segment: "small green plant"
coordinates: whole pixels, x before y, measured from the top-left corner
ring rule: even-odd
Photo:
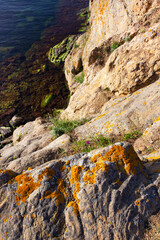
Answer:
[[[102,147],[113,144],[113,142],[114,138],[108,137],[106,137],[102,135],[98,136],[98,138],[94,138],[94,142],[98,145],[96,146]]]
[[[141,33],[145,33],[145,32],[144,28],[141,32]]]
[[[111,47],[111,52],[112,52],[117,49],[120,45],[120,43],[118,42],[114,42]]]
[[[81,75],[75,77],[76,81],[81,84],[85,81],[84,80],[85,75],[83,71],[82,71]]]
[[[106,91],[110,91],[110,88],[106,87],[108,88],[105,88]]]
[[[127,42],[131,40],[130,36],[128,36],[124,39],[125,41],[126,42]]]
[[[71,153],[74,154],[82,152],[89,152],[95,149],[102,147],[104,147],[113,143],[114,139],[115,138],[106,137],[102,135],[101,135],[97,137],[93,137],[91,138],[78,141],[74,140],[74,141],[71,148]]]
[[[62,120],[56,119],[58,118],[53,118],[52,121],[53,124],[52,129],[52,133],[54,138],[58,137],[64,134],[64,133],[68,133],[72,131],[75,128],[81,125],[82,125],[88,121],[89,120],[84,119],[77,121]]]
[[[18,135],[16,140],[19,142],[21,140],[22,134],[21,133]]]
[[[138,138],[142,135],[140,131],[139,130],[135,130],[135,132],[133,129],[130,133],[126,133],[122,136],[121,140],[124,141],[126,141],[130,139],[137,139]]]
[[[76,40],[73,45],[74,49],[78,48],[80,46],[76,44]]]

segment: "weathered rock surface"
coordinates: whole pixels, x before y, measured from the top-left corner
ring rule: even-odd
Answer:
[[[29,122],[23,126],[21,126],[14,131],[13,136],[13,147],[11,143],[0,150],[0,155],[1,153],[0,168],[8,168],[14,171],[21,172],[28,169],[28,167],[33,167],[38,166],[50,160],[54,159],[61,150],[62,149],[67,149],[70,143],[70,137],[66,134],[54,140],[53,139],[51,132],[49,129],[50,123],[46,123],[46,121],[41,118],[37,118],[34,122]]]
[[[11,172],[6,184],[6,171],[1,170],[0,177],[2,186],[0,189],[0,239],[8,239],[13,240],[18,239],[22,240],[39,239],[84,239],[88,240],[95,239],[121,239],[125,240],[129,239],[134,240],[141,238],[143,235],[145,220],[160,209],[160,201],[159,190],[160,178],[158,173],[154,173],[149,177],[145,168],[129,144],[125,143],[119,143],[111,147],[97,150],[87,154],[79,154],[56,161],[51,161],[33,169],[16,176]],[[4,184],[2,181],[4,176]]]
[[[152,150],[156,150],[160,149],[160,117],[159,117],[152,123],[154,124],[150,126],[146,129],[145,130],[142,136],[135,141],[134,146],[134,148],[136,151],[140,150],[142,154],[149,152],[147,153],[154,151]]]
[[[124,95],[135,92],[137,90],[159,79],[160,67],[159,63],[160,59],[159,53],[160,29],[159,17],[160,11],[160,4],[156,1],[125,1],[125,3],[122,1],[90,1],[91,8],[90,27],[90,31],[81,36],[77,41],[77,48],[73,48],[65,62],[65,72],[66,78],[69,84],[72,95],[67,109],[62,114],[62,118],[74,119],[91,116],[101,112],[104,105],[111,98]],[[83,71],[85,76],[82,84],[77,84],[76,78],[80,71]]]
[[[160,115],[160,109],[159,105],[160,99],[160,82],[159,80],[154,83],[128,96],[120,97],[114,100],[111,100],[104,105],[102,113],[94,118],[89,122],[82,126],[75,128],[75,134],[80,138],[84,138],[90,136],[94,136],[102,134],[110,136],[115,134],[116,135],[120,133],[129,133],[133,129],[138,129],[142,132],[146,130],[146,128],[150,126],[155,121],[154,125],[160,124],[158,120]],[[159,135],[155,135],[158,139],[159,139]]]

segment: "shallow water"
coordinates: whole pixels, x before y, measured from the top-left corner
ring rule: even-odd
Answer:
[[[66,24],[72,24],[72,14],[76,12],[79,8],[88,6],[88,1],[84,0],[78,1],[74,0],[11,0],[0,0],[0,61],[1,61],[11,56],[19,53],[23,54],[35,41],[39,40],[44,30],[50,26],[57,26],[63,22],[64,24],[64,29],[66,26]],[[69,18],[71,20],[68,22]],[[60,17],[63,16],[63,19]]]

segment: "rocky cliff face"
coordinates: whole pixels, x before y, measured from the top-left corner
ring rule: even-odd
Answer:
[[[90,27],[88,31],[82,35],[76,43],[77,47],[72,50],[65,63],[66,75],[72,95],[68,107],[62,115],[62,118],[76,118],[92,116],[101,111],[104,104],[112,98],[114,98],[132,93],[141,88],[146,86],[159,79],[160,61],[159,55],[160,25],[159,21],[160,7],[159,1],[90,1]],[[77,78],[81,75],[82,71],[84,72],[83,83],[77,83]]]

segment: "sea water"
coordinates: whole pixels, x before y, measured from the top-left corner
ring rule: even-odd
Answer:
[[[11,56],[19,53],[23,54],[34,42],[39,40],[42,35],[43,31],[47,28],[52,25],[57,25],[63,22],[65,28],[67,24],[72,24],[72,16],[79,9],[87,6],[89,1],[85,0],[44,0],[0,0],[0,61],[1,61]],[[70,20],[68,23],[68,18]]]

